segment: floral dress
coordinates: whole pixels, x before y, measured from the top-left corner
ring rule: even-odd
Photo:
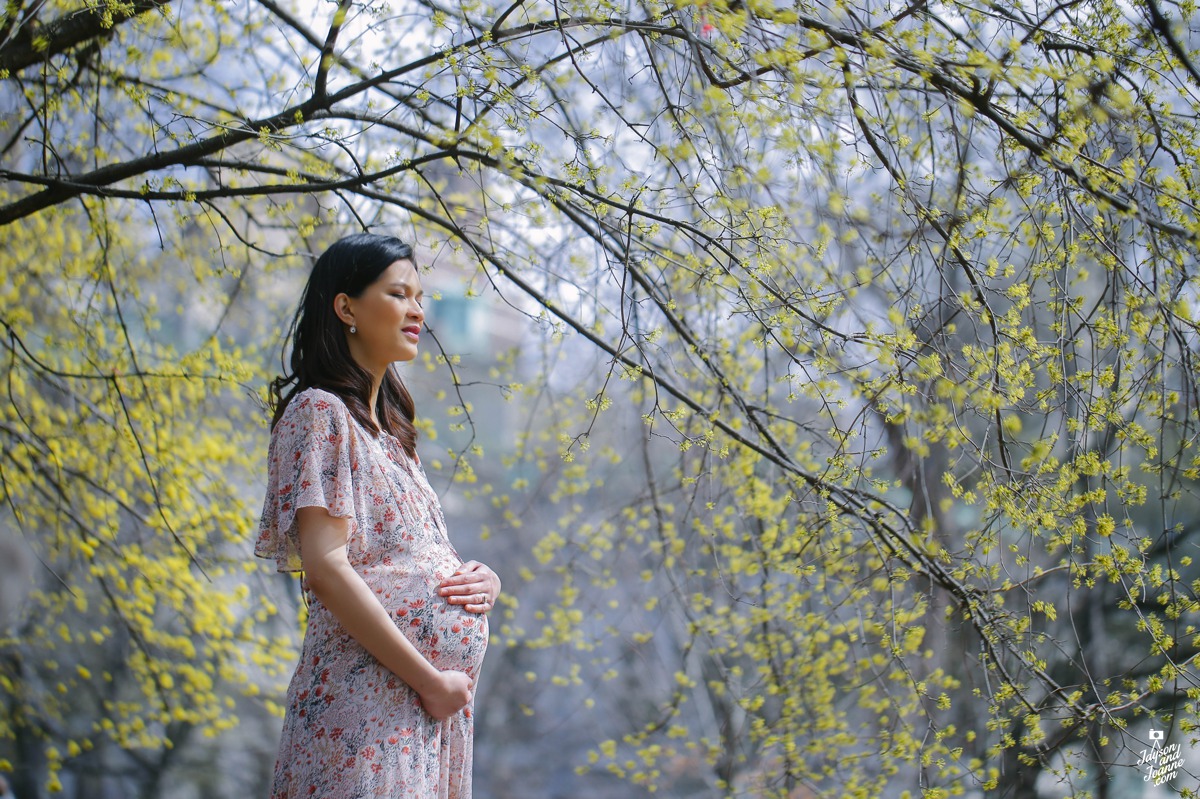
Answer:
[[[468,613],[437,594],[437,586],[463,563],[449,541],[440,505],[421,468],[389,434],[372,435],[356,421],[337,395],[312,387],[295,395],[271,433],[267,490],[255,554],[275,560],[279,571],[301,571],[295,509],[315,505],[349,521],[348,559],[416,648],[437,668],[459,670],[476,677],[486,649],[489,632],[485,615]],[[474,712],[471,704],[443,723],[425,713],[416,694],[351,637],[302,580],[309,616],[301,657],[290,685],[271,798],[363,799],[367,797],[466,799],[470,798]]]

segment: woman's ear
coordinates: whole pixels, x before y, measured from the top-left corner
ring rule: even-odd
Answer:
[[[351,297],[345,293],[339,293],[333,300],[334,309],[335,313],[342,322],[347,325],[354,325],[353,302]]]

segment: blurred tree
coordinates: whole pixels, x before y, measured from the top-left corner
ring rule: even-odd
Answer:
[[[484,383],[455,371],[457,424],[470,428],[473,390],[522,398],[532,421],[518,439],[509,486],[478,482],[485,460],[470,440],[429,463],[498,508],[492,529],[528,536],[521,510],[539,496],[550,504],[522,585],[496,631],[501,642],[563,651],[558,674],[529,674],[572,690],[593,680],[630,685],[627,730],[595,745],[590,764],[637,784],[705,795],[1061,794],[1111,796],[1133,781],[1150,726],[1194,742],[1197,711],[1197,453],[1196,112],[1200,95],[1190,4],[770,3],[765,1],[298,3],[9,2],[0,29],[0,186],[7,397],[2,409],[5,502],[59,583],[34,595],[37,623],[5,643],[3,676],[10,693],[3,728],[27,764],[44,757],[49,781],[67,756],[64,693],[106,681],[86,668],[88,653],[55,654],[105,631],[59,628],[73,613],[102,613],[129,638],[126,659],[142,690],[112,705],[112,724],[69,737],[161,748],[172,715],[219,731],[215,676],[240,657],[275,662],[235,584],[226,578],[254,516],[226,475],[251,467],[261,429],[236,414],[203,414],[239,383],[261,384],[257,356],[223,340],[224,307],[332,228],[404,228],[427,247],[446,243],[479,268],[475,279],[545,325],[542,377],[516,385],[517,359]],[[155,326],[176,316],[142,288],[153,273],[208,302],[211,335],[167,343]]]

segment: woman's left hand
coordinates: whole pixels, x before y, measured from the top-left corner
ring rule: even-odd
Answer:
[[[494,607],[501,590],[501,583],[498,575],[487,566],[477,561],[472,560],[466,562],[452,575],[441,582],[439,586],[439,594],[452,604],[462,605],[465,611],[475,613],[486,613]]]

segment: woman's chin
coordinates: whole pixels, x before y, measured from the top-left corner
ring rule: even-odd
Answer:
[[[396,357],[392,360],[395,362],[408,362],[413,360],[418,356],[419,352],[418,348],[415,344],[408,347],[403,348],[396,353]]]

